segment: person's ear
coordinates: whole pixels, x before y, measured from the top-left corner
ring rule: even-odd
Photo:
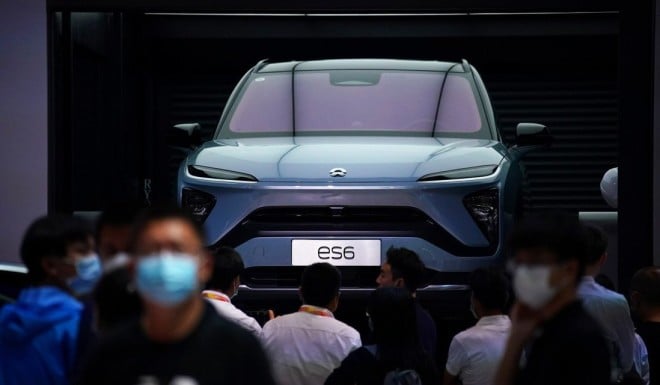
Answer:
[[[598,263],[599,263],[599,266],[603,267],[608,258],[608,253],[606,252],[604,252],[601,256]]]
[[[641,299],[641,294],[637,291],[631,291],[630,294],[630,306],[632,310],[637,310],[639,306]]]
[[[338,292],[333,298],[328,307],[328,311],[329,310],[334,313],[335,312],[337,311],[339,303],[339,298],[340,296]]]
[[[198,271],[198,278],[200,282],[204,285],[208,282],[211,277],[213,270],[214,263],[213,259],[208,251],[204,250],[200,256]]]
[[[394,287],[400,288],[404,288],[405,286],[405,280],[403,278],[399,278],[394,281]]]
[[[47,276],[57,276],[58,269],[56,263],[54,259],[49,257],[46,257],[41,259],[41,265],[42,269]]]
[[[241,281],[240,280],[240,275],[238,276],[236,276],[233,281],[232,284],[234,288],[234,292],[236,293],[238,292]]]

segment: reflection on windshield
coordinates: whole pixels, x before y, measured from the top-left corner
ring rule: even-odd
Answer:
[[[306,71],[296,72],[293,80],[290,72],[282,73],[256,74],[249,79],[223,128],[221,136],[226,137],[317,134],[322,135],[357,135],[367,133],[412,136],[462,136],[487,137],[482,111],[469,80],[459,73],[451,74],[445,79],[445,72],[407,71],[338,70],[334,71]],[[442,89],[442,97],[438,105],[438,99]]]

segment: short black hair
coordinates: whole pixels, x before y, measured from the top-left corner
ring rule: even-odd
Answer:
[[[480,268],[473,271],[470,277],[469,284],[474,297],[482,306],[488,310],[497,310],[502,311],[506,308],[509,297],[510,286],[507,278],[502,270],[494,267],[489,268]]]
[[[508,250],[511,256],[522,250],[545,250],[556,256],[556,261],[560,263],[574,260],[578,262],[578,272],[575,280],[576,284],[584,273],[586,264],[587,244],[584,228],[578,219],[577,214],[558,213],[532,213],[516,225],[508,240]]]
[[[635,273],[631,281],[630,290],[639,292],[642,300],[650,305],[660,307],[660,267],[652,266],[641,269]]]
[[[300,288],[304,303],[310,305],[321,307],[327,307],[328,305],[339,292],[341,284],[341,274],[338,268],[328,263],[315,263],[305,268],[302,275]]]
[[[400,248],[390,247],[386,254],[387,262],[391,267],[393,278],[396,279],[403,278],[406,288],[413,294],[424,282],[426,272],[426,268],[424,264],[421,260],[418,254],[411,250],[402,247]]]
[[[199,239],[202,244],[205,244],[206,238],[201,224],[187,211],[177,206],[168,205],[150,207],[144,210],[138,215],[133,228],[129,243],[129,251],[134,252],[136,248],[139,239],[150,224],[154,222],[166,220],[178,220],[185,223],[191,227]]]
[[[101,231],[106,227],[126,227],[133,226],[136,219],[142,207],[136,203],[130,202],[126,202],[124,203],[112,203],[105,208],[96,221],[95,234],[95,239],[97,244],[99,243]]]
[[[223,291],[228,290],[236,277],[240,276],[244,269],[244,264],[241,256],[237,251],[230,247],[223,246],[211,251],[214,261],[214,266],[212,275],[207,284],[208,289],[217,289]]]
[[[588,224],[584,224],[584,229],[587,242],[587,247],[586,264],[591,265],[598,262],[603,254],[607,251],[608,243],[608,239],[606,233],[600,228],[596,226]]]
[[[373,337],[379,348],[387,347],[395,349],[401,349],[419,346],[415,303],[411,294],[407,289],[396,287],[383,287],[375,290],[371,293],[368,300],[367,311],[368,315],[372,322],[373,328]]]
[[[76,242],[82,242],[87,243],[92,235],[92,229],[90,224],[82,218],[74,216],[54,214],[41,217],[36,220],[29,226],[24,235],[20,248],[20,255],[23,262],[28,270],[28,278],[34,283],[38,283],[44,280],[47,275],[42,266],[42,259],[49,257],[54,258],[65,258],[67,254],[67,247]]]

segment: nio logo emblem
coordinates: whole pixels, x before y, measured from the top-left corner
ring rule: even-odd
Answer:
[[[347,172],[346,169],[340,168],[334,168],[330,170],[329,175],[332,177],[342,177],[346,176]]]

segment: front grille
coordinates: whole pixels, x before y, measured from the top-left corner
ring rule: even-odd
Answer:
[[[305,266],[257,266],[248,268],[241,274],[241,279],[242,283],[255,288],[294,288],[300,286],[300,280]],[[342,287],[347,288],[376,288],[376,279],[380,270],[380,266],[358,266],[354,267],[340,266],[338,268],[342,275]],[[427,284],[466,284],[468,281],[468,273],[446,272],[442,272],[427,268],[423,286]]]
[[[460,242],[444,228],[418,209],[410,207],[320,207],[271,207],[259,209],[249,215],[221,239],[217,244],[236,247],[256,237],[292,237],[296,238],[313,237],[350,237],[354,238],[367,237],[371,238],[390,237],[421,238],[457,256],[482,256],[493,255],[497,247],[496,243],[483,247],[470,247]]]
[[[413,223],[424,224],[434,224],[433,220],[418,209],[410,207],[371,207],[341,206],[330,206],[328,207],[284,207],[264,208],[257,210],[248,216],[247,220],[263,224],[276,223],[282,225],[288,224],[293,226],[301,224],[333,225],[344,225],[348,227],[354,227],[354,225],[377,225],[384,222],[391,224],[409,224]]]

